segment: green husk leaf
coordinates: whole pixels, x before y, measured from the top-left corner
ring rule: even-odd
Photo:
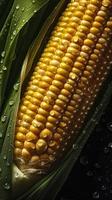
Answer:
[[[18,87],[18,90],[13,90],[13,91],[9,100],[9,104],[6,107],[6,108],[4,112],[4,116],[5,116],[7,120],[6,121],[6,125],[5,129],[6,133],[5,138],[4,136],[3,141],[2,150],[0,156],[0,167],[1,171],[0,176],[1,181],[0,182],[0,198],[6,200],[10,198],[11,187],[11,178],[12,180],[11,173],[12,169],[13,155],[13,146],[14,134],[14,129],[16,120],[17,110],[19,104],[20,96],[20,84]],[[2,127],[2,124],[1,123],[5,124],[5,121],[2,121],[2,119],[0,124]],[[3,135],[2,136],[3,138]]]
[[[31,18],[34,15],[43,7],[50,1],[48,0],[41,0],[35,1],[27,0],[27,2],[22,0],[15,0],[9,14],[3,27],[0,33],[0,52],[1,56],[0,65],[0,71],[2,71],[0,79],[0,109],[3,103],[5,92],[7,85],[9,77],[9,76],[12,66],[13,68],[12,63],[15,58],[16,45],[16,39],[21,30],[24,26]],[[4,67],[7,70],[3,70]]]
[[[11,198],[12,187],[11,182],[12,184],[12,170],[14,143],[14,137],[16,118],[20,97],[22,81],[23,81],[26,75],[26,69],[28,70],[28,66],[26,67],[27,60],[19,70],[17,68],[18,60],[15,55],[18,48],[18,43],[22,42],[22,38],[24,39],[25,34],[28,35],[26,40],[30,39],[30,42],[26,43],[26,47],[30,44],[34,34],[38,34],[40,23],[42,22],[41,19],[44,13],[47,8],[46,4],[50,1],[40,0],[33,3],[29,0],[27,2],[15,0],[11,10],[3,27],[0,33],[0,40],[1,44],[0,49],[1,54],[0,69],[0,108],[1,112],[0,123],[0,199],[7,200]],[[29,37],[28,33],[28,26],[33,24],[38,18],[37,28],[32,28],[33,36]],[[9,79],[10,81],[10,89],[7,95],[4,100],[4,95],[6,91]],[[27,11],[25,12],[18,10],[24,6]],[[36,14],[37,11],[37,16],[31,21],[32,16]],[[14,32],[14,26],[16,26],[16,32]],[[50,9],[53,7],[48,4]],[[16,25],[14,19],[16,16]],[[4,30],[7,25],[7,31]],[[9,76],[13,74],[16,77]],[[57,3],[53,0],[54,5]],[[13,37],[10,37],[13,32]],[[49,11],[45,14],[48,15]],[[16,69],[13,69],[15,65]],[[16,63],[16,65],[13,64]],[[22,73],[21,71],[22,68]],[[13,80],[14,77],[14,82]]]

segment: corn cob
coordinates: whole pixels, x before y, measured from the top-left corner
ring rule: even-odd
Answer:
[[[52,32],[49,40],[36,66],[28,83],[28,85],[23,95],[20,103],[15,131],[15,142],[14,159],[21,170],[25,170],[31,168],[39,169],[43,170],[48,169],[51,164],[62,154],[72,142],[73,138],[75,138],[79,132],[92,105],[106,77],[110,70],[112,47],[111,39],[112,33],[112,19],[111,14],[112,4],[111,0],[79,0],[75,1],[71,0],[61,17],[60,17],[56,26]]]

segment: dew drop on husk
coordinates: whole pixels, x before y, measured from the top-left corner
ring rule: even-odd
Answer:
[[[36,11],[38,10],[34,10],[34,13],[38,12]]]
[[[7,70],[6,66],[4,65],[3,64],[2,70],[5,71]]]
[[[6,155],[4,155],[3,158],[5,161],[7,159]]]
[[[32,0],[33,5],[36,1],[34,0]]]
[[[4,58],[5,56],[5,52],[4,50],[1,54],[1,57]]]
[[[13,33],[14,37],[16,34],[16,30],[14,30]]]
[[[7,137],[9,137],[10,136],[8,132]]]
[[[13,36],[11,36],[11,41],[13,38]]]
[[[17,5],[16,8],[17,11],[19,9],[19,5]]]
[[[0,63],[3,64],[3,59],[1,59]]]
[[[6,164],[9,168],[10,164],[8,161]]]
[[[14,101],[12,99],[10,102],[9,100],[9,105],[12,106],[14,105]]]
[[[23,6],[22,11],[23,13],[25,9],[25,8]]]
[[[3,124],[6,120],[7,116],[5,115],[4,114],[1,118],[1,122],[3,122]]]
[[[14,88],[15,91],[18,91],[19,87],[19,83],[15,84],[13,88]]]
[[[77,145],[76,143],[72,145],[72,149],[74,150],[78,150],[79,149],[79,145]]]
[[[0,138],[4,137],[3,136],[2,132],[0,132]]]
[[[9,190],[11,188],[9,184],[7,182],[4,184],[4,188],[7,190]]]

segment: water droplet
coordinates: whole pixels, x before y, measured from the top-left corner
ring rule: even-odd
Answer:
[[[8,161],[6,164],[9,168],[10,164]]]
[[[14,88],[15,91],[18,91],[19,87],[19,83],[15,84],[13,88]]]
[[[86,157],[85,156],[81,156],[83,157],[80,157],[80,163],[85,166],[88,164],[88,161]]]
[[[5,189],[8,190],[10,189],[10,185],[7,183],[5,183],[4,186]]]
[[[105,154],[109,153],[109,148],[107,147],[104,148],[104,152]]]
[[[14,37],[16,34],[16,30],[14,30],[13,33]]]
[[[103,177],[101,176],[100,176],[97,178],[98,182],[102,182],[103,181]]]
[[[5,55],[5,51],[4,50],[1,54],[1,56],[3,59]]]
[[[2,132],[0,132],[0,138],[4,137],[3,136]]]
[[[6,120],[7,116],[5,115],[1,117],[1,121],[4,123]]]
[[[98,169],[101,168],[100,164],[99,163],[95,163],[94,166],[94,167]]]
[[[83,129],[82,134],[84,134],[85,136],[86,132],[85,129],[84,131]]]
[[[11,107],[14,103],[14,101],[12,99],[10,102],[9,100],[9,104]]]
[[[17,5],[16,8],[17,11],[19,9],[19,5]]]
[[[13,38],[13,36],[11,36],[11,41]]]
[[[50,114],[51,116],[55,116],[55,112],[53,111],[51,111]]]
[[[8,132],[7,137],[9,137],[10,136]]]
[[[18,25],[16,24],[18,23],[14,23],[14,26]]]
[[[107,126],[108,130],[112,132],[112,123],[108,123]]]
[[[0,62],[2,65],[3,63],[3,58]]]
[[[34,10],[34,13],[38,12],[36,11],[38,10]]]
[[[5,161],[7,159],[6,155],[4,155],[3,158]]]
[[[36,1],[34,0],[32,0],[33,5]]]
[[[66,127],[68,125],[64,122],[61,122],[60,125],[62,128]]]
[[[72,146],[73,150],[77,150],[78,149],[78,145],[77,144],[73,144]]]
[[[101,188],[101,190],[105,191],[106,190],[106,186],[104,185],[102,185]]]
[[[23,19],[23,24],[25,21],[25,19]]]
[[[3,64],[2,70],[5,71],[7,70],[6,66],[4,65]]]
[[[92,195],[93,199],[99,199],[100,196],[98,192],[96,190]]]
[[[111,141],[108,145],[109,148],[112,148],[112,143]]]
[[[93,176],[93,172],[90,170],[85,174],[89,177],[92,177]]]
[[[15,175],[16,180],[19,176],[19,174],[17,172]]]
[[[22,10],[22,12],[26,9],[23,7]]]

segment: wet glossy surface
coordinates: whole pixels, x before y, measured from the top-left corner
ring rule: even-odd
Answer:
[[[63,187],[56,200],[80,200],[84,199],[89,200],[96,200],[94,199],[103,200],[112,200],[112,99],[111,102],[108,106],[105,113],[104,114],[101,119],[94,132],[88,141],[71,173],[67,181]]]

